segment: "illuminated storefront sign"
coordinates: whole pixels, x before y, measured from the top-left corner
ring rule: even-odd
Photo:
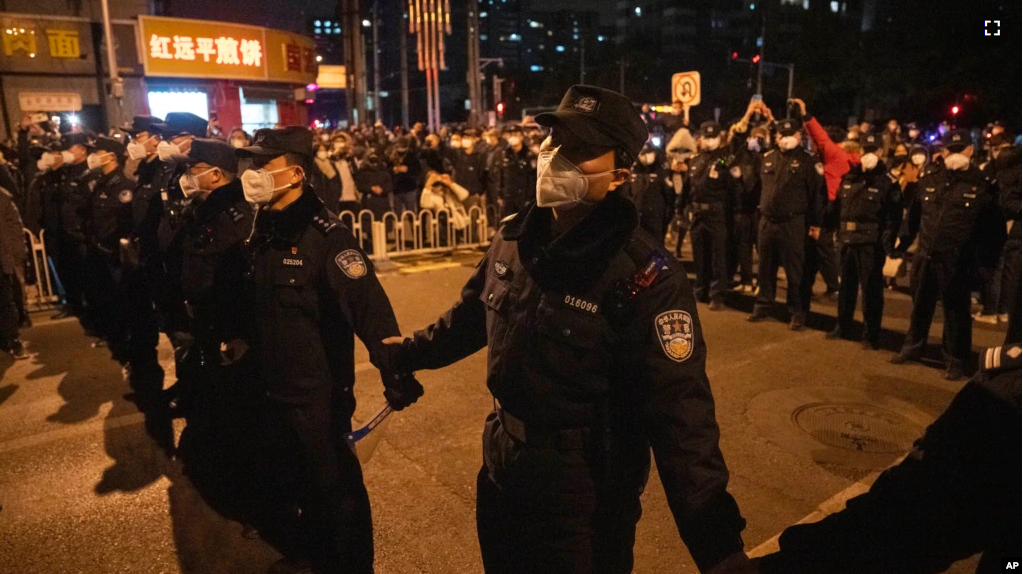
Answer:
[[[315,45],[312,39],[290,33],[258,27],[196,20],[143,16],[139,16],[139,38],[145,73],[149,76],[257,80],[292,83],[307,83],[315,81],[317,72]]]

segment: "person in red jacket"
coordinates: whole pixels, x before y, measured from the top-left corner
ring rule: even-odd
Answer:
[[[801,99],[793,98],[789,103],[798,106],[803,125],[821,157],[829,204],[835,200],[838,188],[843,176],[849,172],[851,165],[859,165],[859,153],[850,151],[832,141],[823,127],[811,116],[807,116],[805,103]],[[802,300],[808,304],[812,296],[812,289],[818,270],[826,284],[825,299],[838,301],[839,287],[838,252],[835,246],[835,234],[837,230],[837,222],[825,219],[820,238],[806,255],[803,281],[801,286]]]

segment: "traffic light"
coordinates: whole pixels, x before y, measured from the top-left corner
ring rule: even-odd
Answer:
[[[951,109],[951,112],[953,116],[955,116],[959,113],[960,109],[961,108],[957,105],[953,105]]]
[[[760,59],[760,55],[758,54],[757,54],[753,56],[752,61],[754,64],[759,63]]]
[[[496,106],[496,110],[498,114],[498,115],[503,117],[503,115],[505,111],[505,103],[503,102],[498,102]]]
[[[731,54],[731,59],[734,60],[738,59],[738,53],[737,51],[733,51]]]

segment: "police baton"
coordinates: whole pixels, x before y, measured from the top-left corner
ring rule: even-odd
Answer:
[[[349,447],[357,457],[361,464],[366,465],[371,458],[384,433],[389,416],[395,411],[387,402],[384,407],[365,425],[346,434],[345,439]]]

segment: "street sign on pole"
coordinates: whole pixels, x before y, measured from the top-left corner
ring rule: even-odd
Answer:
[[[695,71],[675,73],[672,78],[672,87],[673,103],[679,103],[686,108],[694,106],[699,104],[701,100],[701,85],[699,72]]]

